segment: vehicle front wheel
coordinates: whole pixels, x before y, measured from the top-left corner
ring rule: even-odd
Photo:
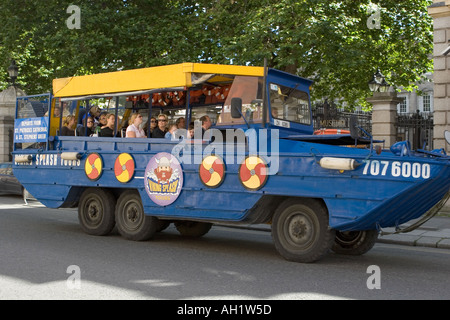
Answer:
[[[136,191],[127,191],[121,194],[117,202],[115,215],[116,217],[117,228],[120,234],[125,238],[129,240],[140,241],[148,240],[154,236],[159,226],[159,222],[157,218],[151,216],[145,215],[141,199],[139,193]]]
[[[335,253],[349,255],[361,255],[369,251],[375,244],[377,240],[378,236],[378,230],[367,230],[365,231],[336,231],[336,237],[332,249]]]
[[[329,251],[335,238],[335,231],[329,228],[327,210],[322,203],[313,199],[302,199],[293,198],[284,200],[276,210],[272,222],[272,235],[276,249],[284,258],[291,261],[307,263],[317,261]]]

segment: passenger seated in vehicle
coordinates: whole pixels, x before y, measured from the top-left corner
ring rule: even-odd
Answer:
[[[92,106],[89,110],[88,114],[87,115],[88,117],[92,117],[94,121],[94,124],[96,124],[101,112],[100,108],[97,106]],[[78,123],[80,124],[84,124],[85,116],[86,118],[86,113],[85,109],[81,109],[81,107],[79,113],[79,118]]]
[[[64,119],[63,124],[63,126],[60,131],[60,136],[75,136],[75,129],[74,131],[76,121],[75,116],[71,115],[69,115]]]
[[[165,138],[168,139],[175,139],[175,133],[178,129],[178,128],[177,124],[172,124],[170,125],[169,126],[169,131],[165,134]]]
[[[200,120],[202,124],[202,136],[212,125],[212,124],[211,120],[209,116],[205,115],[200,118]]]
[[[143,129],[147,137],[148,136],[150,139],[152,136],[152,134],[157,125],[157,121],[155,117],[151,117],[150,122],[150,134],[148,134],[148,121],[144,124]]]
[[[106,117],[106,125],[102,127],[99,136],[102,137],[114,137],[115,118],[115,115],[113,114],[107,114]]]
[[[100,136],[100,132],[102,127],[106,126],[107,122],[107,120],[106,118],[108,114],[107,112],[101,112],[99,118],[98,123],[96,123],[96,126],[94,130],[96,135]]]
[[[158,117],[158,125],[154,130],[152,134],[152,138],[164,138],[168,130],[167,129],[168,118],[167,115],[163,114],[160,114]]]
[[[181,117],[177,119],[175,123],[176,124],[178,129],[186,129],[186,122],[184,117]]]
[[[59,118],[61,114],[61,108],[57,106],[54,108],[54,115],[52,115],[56,118]]]
[[[201,137],[199,138],[206,140],[210,140],[211,138],[210,132],[208,132],[205,136],[206,131],[210,129],[212,125],[212,122],[209,116],[207,115],[200,117],[201,125]],[[197,128],[193,129],[196,130],[197,130]],[[194,134],[195,136],[195,133]]]
[[[144,130],[141,127],[143,120],[143,116],[138,113],[134,113],[130,118],[129,122],[129,126],[127,128],[126,133],[126,137],[129,138],[142,138],[146,137]]]
[[[189,126],[188,127],[187,138],[192,139],[194,136],[194,130],[195,126],[194,122],[190,122]]]
[[[87,127],[83,127],[83,126],[77,128],[76,130],[77,136],[90,136],[94,133],[93,128],[94,130],[94,120],[90,115],[87,119],[87,124],[86,122]]]

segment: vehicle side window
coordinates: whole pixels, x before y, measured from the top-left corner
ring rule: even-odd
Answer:
[[[311,119],[308,94],[306,92],[276,84],[270,83],[270,101],[272,112],[272,117],[275,118],[299,123],[309,125],[311,124]]]

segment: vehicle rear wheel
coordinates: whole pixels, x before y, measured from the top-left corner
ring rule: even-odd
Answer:
[[[210,223],[201,222],[189,221],[178,221],[174,223],[176,228],[181,235],[183,236],[195,238],[201,237],[206,234],[208,233],[212,226],[212,224]]]
[[[318,201],[311,199],[304,199],[290,198],[281,203],[274,213],[272,224],[272,235],[276,249],[284,258],[291,261],[307,263],[317,261],[329,251],[335,238],[335,231],[329,228],[328,219],[328,213],[323,204]]]
[[[377,240],[378,236],[378,230],[367,230],[365,231],[336,231],[336,237],[332,249],[335,253],[341,254],[352,255],[361,255],[369,251],[375,244]]]
[[[105,189],[97,188],[88,188],[81,195],[78,207],[78,218],[83,231],[90,235],[103,236],[109,234],[115,226],[115,213],[114,215],[116,200],[112,193]]]
[[[117,228],[120,234],[125,238],[129,240],[140,241],[148,240],[154,236],[159,226],[159,222],[157,218],[145,214],[143,208],[142,202],[139,193],[136,191],[127,191],[122,193],[117,202],[116,209],[116,218]]]

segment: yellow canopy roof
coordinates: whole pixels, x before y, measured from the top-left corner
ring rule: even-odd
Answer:
[[[90,96],[154,90],[168,88],[190,87],[202,79],[201,74],[224,75],[263,76],[264,72],[263,67],[224,65],[191,63],[178,64],[106,73],[57,79],[53,80],[53,93],[55,97],[62,98],[84,96]]]

